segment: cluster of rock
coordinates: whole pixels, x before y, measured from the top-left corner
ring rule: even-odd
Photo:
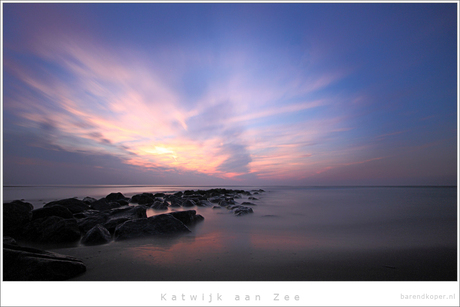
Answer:
[[[4,267],[9,269],[4,274],[5,280],[60,280],[70,278],[85,271],[85,265],[77,259],[44,251],[18,246],[14,240],[27,242],[61,244],[77,244],[92,245],[105,244],[113,240],[122,240],[139,237],[161,235],[172,235],[190,232],[189,226],[204,220],[204,217],[191,210],[178,211],[147,217],[147,209],[163,210],[180,207],[187,208],[195,206],[214,206],[213,208],[226,208],[232,211],[237,216],[253,212],[252,208],[248,207],[256,204],[248,202],[237,204],[234,199],[246,195],[256,199],[250,195],[264,191],[258,190],[250,192],[242,190],[213,189],[209,190],[188,190],[171,194],[159,193],[144,193],[135,195],[130,198],[125,197],[122,193],[112,193],[98,200],[88,197],[81,200],[74,198],[63,199],[45,204],[43,208],[34,209],[32,204],[18,200],[3,204],[4,249],[5,258]],[[54,274],[41,272],[46,267]],[[56,269],[50,268],[61,268],[67,272],[65,274]]]

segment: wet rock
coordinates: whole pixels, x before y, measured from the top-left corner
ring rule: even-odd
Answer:
[[[91,215],[77,221],[78,225],[78,226],[81,232],[81,233],[85,234],[86,233],[95,226],[99,224],[104,224],[108,219],[108,214],[106,213],[98,212],[98,214]]]
[[[191,232],[181,221],[169,214],[162,214],[146,218],[129,220],[116,227],[114,235],[115,240],[122,240],[134,238],[147,236],[170,235]]]
[[[32,211],[32,220],[35,220],[40,218],[44,218],[52,216],[56,216],[61,217],[65,219],[73,218],[74,217],[72,213],[66,208],[62,206],[58,205],[50,207],[36,209]]]
[[[146,212],[148,208],[148,207],[143,205],[139,205],[139,206],[120,208],[113,209],[109,211],[109,219],[111,219],[123,217],[130,219],[145,218],[147,217]]]
[[[141,194],[137,194],[131,197],[130,202],[134,203],[143,204],[153,203],[155,200],[155,198],[153,194],[151,193],[143,193]]]
[[[166,201],[162,201],[156,200],[158,201],[155,201],[153,205],[150,206],[150,208],[158,210],[167,210],[169,205]]]
[[[195,201],[191,199],[187,199],[186,201],[182,203],[182,206],[185,207],[191,207],[196,206],[196,205]]]
[[[250,206],[256,206],[256,204],[249,202],[244,202],[240,205],[247,206],[249,205]]]
[[[219,203],[220,201],[225,200],[222,197],[218,196],[214,196],[207,199],[212,203]]]
[[[31,220],[32,216],[33,205],[29,203],[18,200],[8,203],[3,203],[3,234],[10,237],[16,238],[21,235],[24,226],[28,224]]]
[[[239,216],[251,213],[253,213],[253,209],[249,207],[247,207],[240,205],[232,205],[227,207],[227,209],[231,210],[236,216]]]
[[[185,211],[180,211],[169,213],[171,215],[179,220],[186,225],[189,226],[196,224],[196,223],[204,220],[204,217],[198,214],[197,215],[195,210],[189,210]]]
[[[125,200],[127,199],[122,193],[118,192],[116,193],[111,193],[104,198],[108,200],[109,201],[115,201],[115,202],[119,200]]]
[[[68,210],[74,214],[77,213],[90,209],[90,206],[84,202],[75,198],[70,198],[66,199],[50,202],[43,206],[46,207],[44,208],[59,205],[67,208]]]
[[[103,226],[99,224],[97,224],[97,225],[90,229],[83,237],[81,241],[82,244],[87,245],[98,245],[105,244],[111,241],[111,235],[109,231]]]
[[[182,197],[183,193],[184,192],[180,191],[173,194],[175,197]]]
[[[250,197],[247,198],[250,200],[258,200],[258,198],[250,196]]]
[[[96,209],[94,210],[104,211],[111,210],[111,209],[120,207],[126,205],[128,205],[128,202],[124,200],[112,201],[110,201],[105,198],[102,198],[91,204],[91,208]]]
[[[6,281],[56,281],[67,280],[85,272],[87,268],[82,261],[76,258],[38,249],[4,244],[3,249],[3,279]]]
[[[155,194],[154,195],[155,198],[165,197],[167,195],[164,193],[157,193]]]
[[[83,202],[89,205],[94,202],[98,200],[92,197],[85,197],[84,199],[83,197]]]
[[[207,200],[198,200],[200,201],[196,202],[196,205],[201,207],[205,207],[212,206],[212,203]]]
[[[183,200],[179,198],[173,198],[169,201],[171,202],[170,207],[178,207],[182,206]]]
[[[7,236],[3,236],[3,244],[16,245],[18,245],[15,239],[11,237]]]
[[[26,226],[23,234],[23,238],[28,241],[44,243],[73,243],[80,240],[81,234],[76,219],[65,219],[61,217],[51,216],[52,217],[40,218],[32,221]]]
[[[117,218],[112,218],[107,221],[103,226],[108,230],[111,235],[113,235],[117,226],[121,224],[130,219],[126,217],[119,217]]]

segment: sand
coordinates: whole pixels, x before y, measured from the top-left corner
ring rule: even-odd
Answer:
[[[87,272],[70,280],[77,281],[453,281],[457,279],[457,248],[419,248],[388,250],[353,250],[333,249],[329,250],[319,249],[300,250],[295,252],[279,250],[244,249],[233,246],[216,247],[211,236],[198,237],[183,236],[172,238],[147,238],[110,243],[105,245],[88,247],[84,246],[54,249],[53,251],[79,258],[87,265]]]

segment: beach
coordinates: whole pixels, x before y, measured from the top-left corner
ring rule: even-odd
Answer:
[[[451,281],[457,279],[457,229],[456,188],[444,187],[343,187],[314,188],[284,187],[263,187],[263,193],[258,187],[245,189],[251,193],[234,198],[236,204],[251,202],[252,213],[237,216],[225,207],[212,206],[187,208],[169,207],[165,210],[147,209],[147,217],[192,209],[205,220],[189,226],[190,232],[171,236],[148,236],[87,247],[80,243],[67,246],[52,244],[20,243],[80,259],[86,266],[86,272],[73,277],[69,281]],[[171,194],[176,192],[182,187],[173,187],[166,189],[146,187],[142,191],[149,190]],[[140,188],[123,189],[125,196],[132,197]],[[34,208],[47,200],[39,200],[29,195],[35,202]],[[93,196],[100,194],[100,190],[92,189]],[[191,190],[205,189],[198,187],[187,187]],[[81,199],[90,195],[78,195]]]

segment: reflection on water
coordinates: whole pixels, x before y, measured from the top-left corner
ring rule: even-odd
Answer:
[[[355,188],[349,189],[274,190],[262,194],[254,207],[254,213],[246,216],[235,216],[224,208],[220,209],[198,207],[193,209],[205,217],[205,221],[195,226],[191,234],[171,239],[154,238],[147,243],[139,243],[128,248],[130,255],[148,262],[164,265],[175,265],[179,262],[186,264],[198,261],[209,261],[224,257],[250,257],[251,253],[266,253],[267,256],[273,253],[304,255],[311,255],[318,251],[331,250],[372,250],[397,248],[444,247],[456,246],[456,190],[449,188],[398,188]],[[169,212],[151,209],[149,215],[160,214]],[[245,196],[237,202],[247,201]]]
[[[382,278],[379,271],[382,265],[390,263],[395,266],[403,260],[414,265],[412,273],[415,277],[419,269],[408,251],[421,248],[429,250],[435,255],[441,250],[456,248],[457,238],[457,188],[306,188],[300,189],[278,188],[264,188],[267,192],[258,195],[259,200],[255,200],[254,213],[237,217],[225,208],[214,209],[210,207],[176,208],[165,210],[148,209],[148,215],[162,214],[175,210],[195,210],[206,219],[191,227],[192,233],[168,238],[152,237],[115,242],[95,247],[80,247],[74,250],[66,249],[61,253],[79,256],[78,252],[89,259],[99,259],[97,265],[90,266],[83,279],[90,280],[100,280],[102,275],[106,280],[220,280],[266,280],[289,279],[300,280],[338,278],[334,275],[324,275],[324,271],[315,269],[315,265],[325,260],[331,261],[323,270],[335,265],[334,270],[346,270],[335,260],[354,261],[364,253],[373,253],[373,258],[362,258],[366,265],[363,270],[372,269],[377,279]],[[294,264],[295,272],[286,272],[281,265]],[[247,202],[247,196],[243,196],[237,203]],[[401,249],[407,250],[402,253],[390,254]],[[340,271],[347,279],[349,272]],[[356,272],[356,280],[364,278]],[[118,268],[112,272],[113,266]]]

